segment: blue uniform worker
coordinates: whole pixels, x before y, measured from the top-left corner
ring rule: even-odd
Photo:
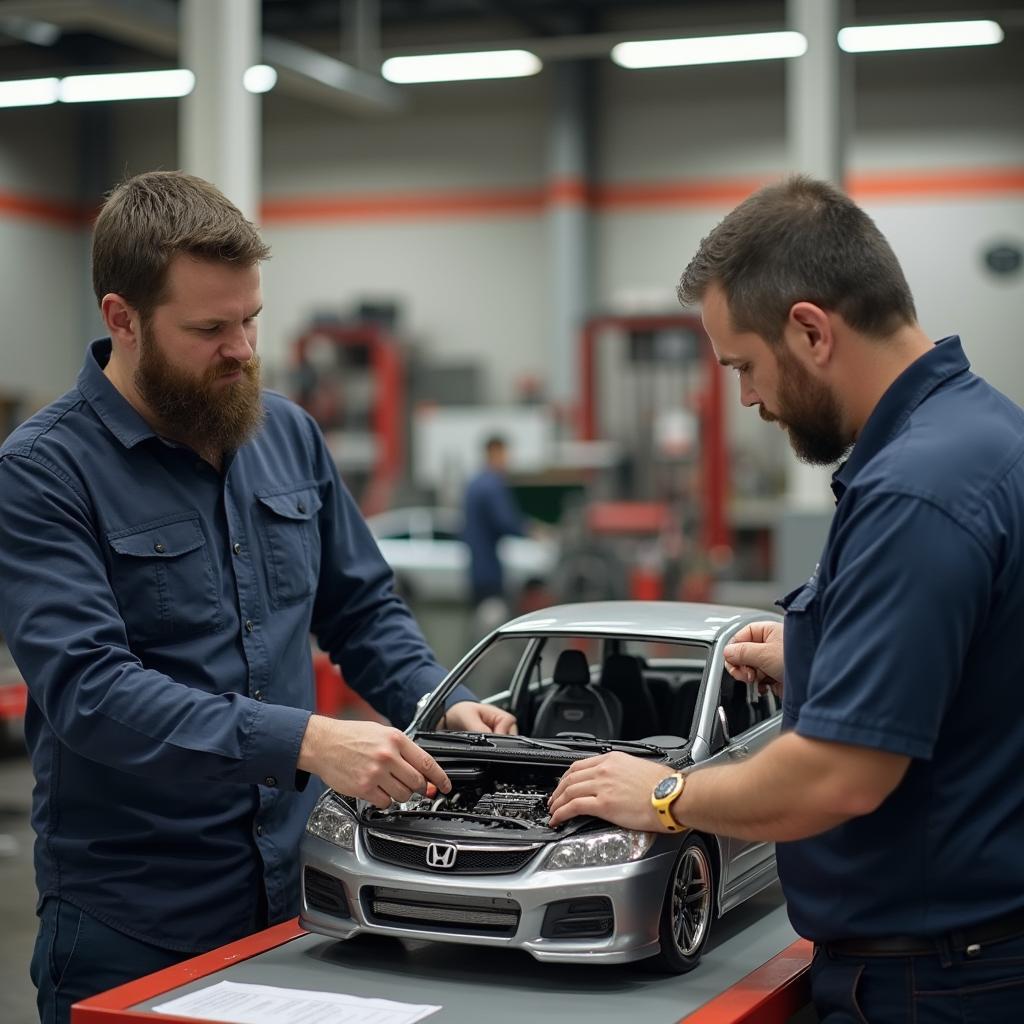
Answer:
[[[498,551],[499,540],[507,536],[523,536],[524,528],[522,515],[505,477],[506,445],[503,439],[493,436],[485,445],[487,464],[469,483],[464,498],[464,538],[470,549],[470,575],[473,600],[477,604],[489,598],[505,596],[503,571]]]
[[[1024,410],[971,371],[958,336],[933,343],[919,325],[909,288],[891,247],[868,216],[836,187],[801,176],[761,189],[738,206],[705,238],[679,283],[681,301],[702,304],[702,318],[719,361],[737,372],[740,401],[784,429],[797,456],[814,465],[841,465],[832,480],[837,505],[824,550],[805,584],[782,600],[786,623],[758,622],[741,628],[724,651],[728,670],[751,685],[783,687],[783,732],[752,757],[687,773],[669,811],[680,825],[754,842],[776,842],[780,878],[795,929],[816,943],[811,988],[821,1024],[1019,1024],[1024,1006],[1024,744],[1019,651],[1024,625]],[[613,753],[572,765],[551,799],[553,826],[578,813],[595,814],[629,828],[662,828],[650,798],[665,769]]]
[[[259,263],[269,252],[251,224],[212,185],[180,172],[151,172],[119,185],[98,215],[93,244],[93,285],[110,337],[91,345],[75,388],[17,429],[0,450],[0,626],[30,692],[24,725],[36,780],[32,814],[40,923],[31,969],[43,1022],[66,1023],[72,1002],[294,915],[298,908],[297,850],[304,824],[323,783],[383,807],[432,782],[446,792],[450,782],[434,760],[399,730],[444,674],[403,603],[393,594],[391,573],[338,474],[314,420],[282,396],[262,391],[255,348],[261,302]],[[393,723],[341,721],[314,714],[311,633],[356,690]],[[450,728],[510,730],[515,720],[481,705],[464,689],[446,710]]]

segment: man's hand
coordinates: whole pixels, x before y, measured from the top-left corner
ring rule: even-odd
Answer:
[[[334,719],[314,715],[310,719],[300,747],[298,768],[318,775],[326,784],[340,793],[364,799],[384,810],[393,801],[406,802],[414,792],[423,792],[428,781],[434,783],[443,794],[451,791],[450,780],[434,759],[398,729],[372,722]]]
[[[549,824],[552,828],[578,815],[593,815],[625,828],[651,832],[666,832],[651,804],[651,793],[657,783],[672,772],[672,768],[619,752],[613,752],[575,762],[563,776],[549,801],[550,819]]]
[[[757,684],[761,694],[770,686],[777,695],[781,695],[784,672],[783,643],[783,625],[777,622],[767,621],[749,624],[738,631],[726,647],[724,653],[725,666],[733,677],[749,684]]]
[[[455,704],[447,710],[443,721],[446,729],[453,731],[484,732],[514,735],[518,733],[515,716],[493,705],[468,701],[463,701]]]

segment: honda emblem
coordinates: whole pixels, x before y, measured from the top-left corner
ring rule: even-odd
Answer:
[[[457,854],[457,847],[450,844],[432,843],[427,846],[426,857],[427,866],[438,869],[448,869],[454,866]]]

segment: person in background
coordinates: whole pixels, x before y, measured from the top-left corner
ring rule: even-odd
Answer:
[[[487,439],[484,446],[485,466],[469,481],[464,498],[464,538],[470,550],[470,583],[477,628],[480,633],[490,632],[508,617],[510,608],[499,551],[499,541],[505,536],[524,536],[524,523],[522,514],[507,481],[508,448],[505,438],[495,435]]]
[[[436,762],[399,730],[411,720],[418,699],[445,675],[404,604],[393,594],[392,578],[311,417],[285,398],[261,389],[256,327],[262,304],[259,267],[270,251],[236,207],[209,183],[179,172],[154,172],[131,178],[113,191],[96,220],[92,251],[94,289],[109,336],[90,345],[75,388],[17,428],[0,451],[0,627],[30,691],[24,726],[36,781],[32,814],[40,925],[31,967],[43,1022],[67,1022],[71,1003],[289,918],[299,910],[298,843],[323,783],[382,808],[432,783],[447,792],[451,784]],[[347,682],[393,723],[335,720],[315,714],[310,632],[342,671]],[[446,710],[449,728],[509,732],[515,719],[462,689]]]
[[[826,183],[799,176],[754,193],[711,232],[682,276],[679,293],[684,305],[702,301],[702,318],[720,362],[738,374],[740,401],[785,430],[798,457],[814,465],[840,464],[831,481],[837,505],[823,553],[806,583],[783,599],[785,624],[757,623],[740,631],[724,654],[730,673],[752,685],[783,687],[783,733],[750,760],[668,776],[663,766],[618,753],[578,762],[565,774],[551,800],[551,825],[588,813],[632,829],[668,831],[655,809],[664,807],[680,827],[776,844],[779,873],[793,926],[816,945],[810,979],[821,1024],[968,1024],[1017,1024],[1024,1002],[1024,716],[1019,713],[1018,641],[1024,629],[1024,410],[972,372],[958,336],[933,343],[918,324],[912,296],[893,251],[872,220],[841,191]]]

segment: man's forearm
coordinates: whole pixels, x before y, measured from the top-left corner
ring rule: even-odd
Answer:
[[[875,809],[901,779],[909,759],[876,751],[810,740],[789,732],[743,763],[709,767],[689,773],[683,794],[672,805],[672,816],[686,826],[745,839],[767,841],[787,841],[814,835]]]

